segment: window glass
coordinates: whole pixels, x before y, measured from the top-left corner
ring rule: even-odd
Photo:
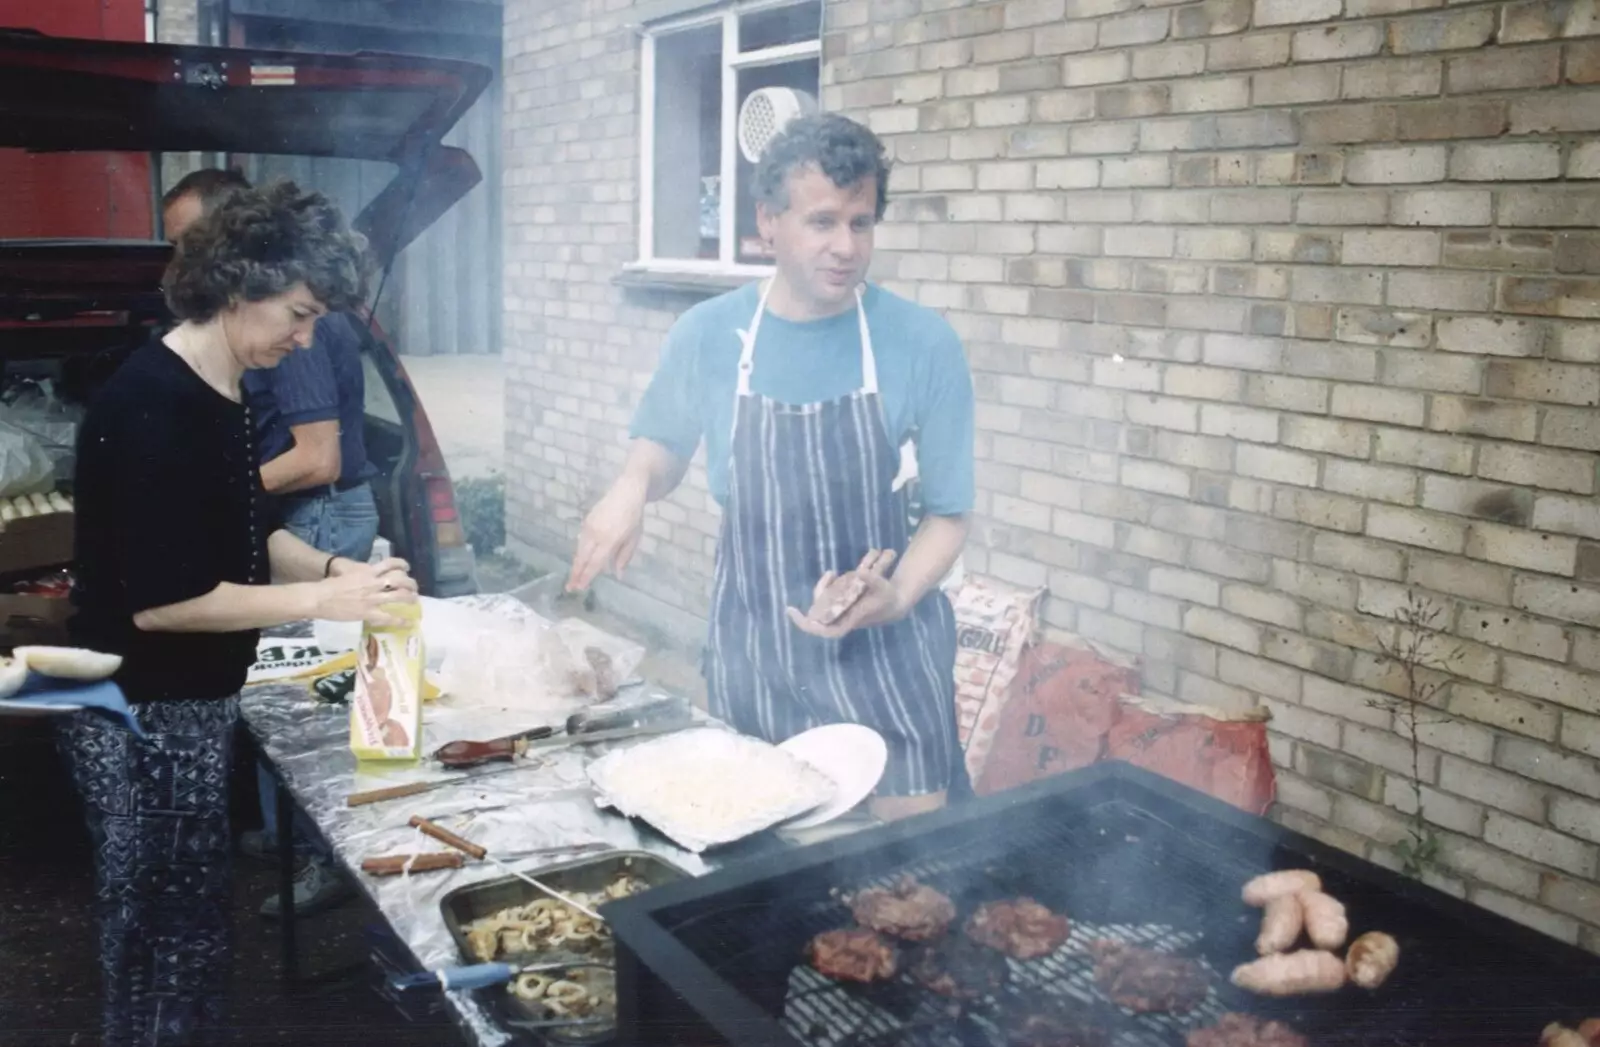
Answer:
[[[819,0],[780,8],[754,11],[741,16],[739,41],[741,53],[816,40],[820,37],[822,10]]]
[[[743,70],[739,73],[739,97],[741,107],[752,93],[762,88],[792,89],[807,96],[813,109],[819,78],[819,63],[815,58]],[[738,178],[736,198],[736,261],[742,264],[763,264],[771,261],[773,255],[760,239],[752,185],[755,167],[741,151],[738,160]]]
[[[655,257],[667,259],[715,259],[719,258],[721,109],[722,29],[720,23],[662,35],[655,43],[654,214],[653,244]]]

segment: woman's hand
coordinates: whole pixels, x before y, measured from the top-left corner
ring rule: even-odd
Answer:
[[[408,564],[403,560],[391,558],[375,565],[363,564],[348,560],[335,560],[330,578],[315,584],[317,608],[315,617],[338,621],[360,621],[379,626],[403,625],[403,620],[381,610],[384,605],[417,601],[417,584],[408,572]]]
[[[811,635],[828,639],[837,639],[855,630],[897,621],[909,612],[910,606],[899,589],[887,575],[896,558],[893,550],[870,550],[851,574],[865,584],[865,591],[835,622],[826,624],[792,607],[787,608],[788,617],[796,628]],[[815,584],[813,596],[813,611],[823,605],[826,592],[838,575],[830,570]]]

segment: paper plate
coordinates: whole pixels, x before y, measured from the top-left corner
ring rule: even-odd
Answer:
[[[874,791],[884,772],[887,759],[886,745],[879,732],[862,725],[845,723],[828,725],[805,732],[782,743],[779,748],[803,760],[832,779],[838,787],[833,800],[806,815],[784,824],[785,829],[802,829],[823,825],[850,811]]]

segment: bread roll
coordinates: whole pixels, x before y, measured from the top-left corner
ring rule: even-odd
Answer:
[[[51,678],[84,681],[96,681],[108,678],[118,670],[123,662],[121,656],[78,648],[42,646],[17,647],[15,657],[25,662],[29,669]]]

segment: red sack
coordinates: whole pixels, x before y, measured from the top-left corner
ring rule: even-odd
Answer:
[[[1102,758],[1105,738],[1117,719],[1121,695],[1138,692],[1139,679],[1137,668],[1100,653],[1086,643],[1079,645],[1041,643],[1027,650],[999,716],[992,747],[974,783],[975,793],[986,795],[1090,764]]]
[[[1104,759],[1118,759],[1161,775],[1256,815],[1264,815],[1275,799],[1275,776],[1269,753],[1264,710],[1235,715],[1196,706],[1178,706],[1168,709],[1143,699],[1135,698],[1123,701],[1120,714],[1105,740]]]

